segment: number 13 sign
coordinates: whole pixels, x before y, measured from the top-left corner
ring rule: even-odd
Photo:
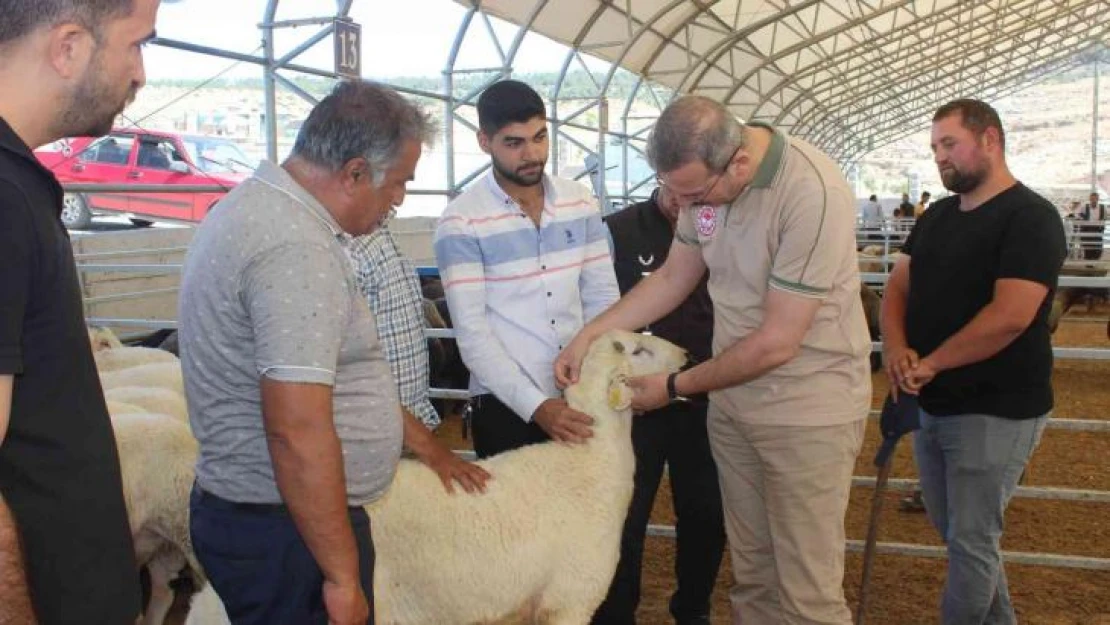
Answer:
[[[335,72],[338,76],[348,78],[361,78],[361,25],[345,19],[337,19],[334,23],[334,42]]]

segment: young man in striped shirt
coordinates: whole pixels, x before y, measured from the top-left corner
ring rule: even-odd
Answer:
[[[591,435],[591,418],[569,407],[556,388],[552,365],[557,355],[584,325],[620,297],[604,228],[596,202],[584,185],[544,174],[549,144],[545,107],[538,93],[522,82],[507,79],[491,86],[478,98],[479,145],[491,158],[491,172],[448,205],[436,230],[435,251],[462,358],[471,372],[474,448],[479,458],[549,439],[580,443]]]

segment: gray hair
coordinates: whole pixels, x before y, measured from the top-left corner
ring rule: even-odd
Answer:
[[[429,115],[416,104],[407,100],[394,90],[371,81],[345,81],[337,85],[330,94],[314,107],[300,130],[290,154],[335,173],[353,158],[365,158],[369,163],[375,185],[381,185],[387,170],[395,164],[404,145],[411,140],[426,144],[432,141],[433,124]]]
[[[701,96],[684,96],[669,104],[658,119],[646,145],[646,154],[650,165],[658,173],[670,172],[691,162],[700,161],[710,170],[717,171],[724,169],[731,158],[744,142],[743,125],[720,103]]]
[[[0,15],[4,15],[0,22],[0,46],[4,46],[29,34],[41,27],[51,27],[67,22],[76,23],[90,31],[99,41],[101,26],[110,19],[126,17],[134,10],[134,0],[0,0]]]

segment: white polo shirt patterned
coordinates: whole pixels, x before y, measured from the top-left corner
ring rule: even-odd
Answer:
[[[527,422],[543,400],[559,396],[552,365],[559,352],[585,325],[620,297],[609,249],[608,236],[595,200],[584,185],[547,175],[543,180],[545,201],[539,228],[505,192],[490,173],[449,204],[440,220],[435,235],[435,251],[462,358],[471,372],[470,395],[493,394]]]
[[[855,245],[856,210],[854,197],[836,163],[810,145],[764,125],[773,132],[770,146],[748,187],[729,206],[695,206],[681,212],[676,233],[679,242],[699,247],[709,271],[709,289],[714,308],[713,352],[714,356],[757,329],[764,319],[764,303],[769,289],[778,289],[822,301],[797,357],[755,380],[711,393],[711,401],[733,418],[746,423],[773,425],[837,425],[865,418],[871,403],[871,382],[868,358],[871,345],[860,297],[860,284]]]

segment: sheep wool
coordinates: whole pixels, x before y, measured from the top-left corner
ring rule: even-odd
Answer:
[[[148,566],[151,576],[151,597],[144,614],[142,625],[161,625],[173,603],[174,593],[169,584],[187,564],[199,581],[204,579],[203,572],[193,553],[189,530],[189,494],[192,487],[197,453],[197,444],[187,426],[176,418],[165,415],[129,411],[134,408],[111,400],[112,419],[119,455],[124,496],[139,566]]]
[[[184,388],[180,362],[167,362],[149,363],[116,371],[100,372],[101,387],[106,391],[120,387],[153,387],[169,389],[184,397]]]
[[[685,351],[661,339],[627,332],[611,332],[594,341],[582,366],[580,382],[566,391],[569,405],[594,417],[594,435],[585,445],[542,444],[528,446],[478,462],[493,476],[483,495],[447,494],[435,473],[417,461],[402,461],[389,492],[369,507],[376,549],[375,596],[378,623],[385,625],[488,622],[514,616],[560,625],[585,624],[604,598],[618,561],[621,532],[633,488],[634,458],[631,441],[631,392],[625,383],[627,376],[677,370],[685,360]]]
[[[139,347],[121,346],[95,351],[94,354],[97,370],[102,373],[116,371],[149,363],[166,362],[178,362],[177,356],[165,350],[145,347]]]
[[[113,415],[117,414],[111,408],[111,402],[131,405],[140,408],[129,412],[146,412],[170,416],[188,425],[188,415],[186,401],[183,395],[167,388],[131,386],[120,386],[107,389],[104,394],[109,403],[109,413]]]
[[[184,625],[226,625],[230,622],[222,603],[211,584],[207,584],[191,599],[189,611]]]

